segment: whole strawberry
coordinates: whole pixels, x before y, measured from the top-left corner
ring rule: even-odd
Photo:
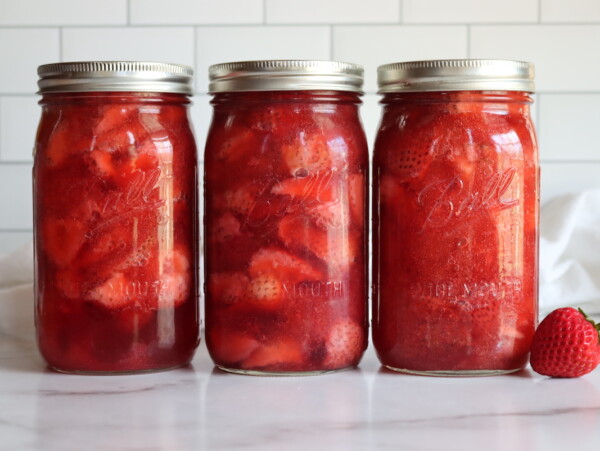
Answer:
[[[581,376],[594,370],[600,362],[600,324],[596,325],[581,309],[577,310],[569,307],[555,310],[548,315],[539,325],[533,338],[530,361],[533,369],[537,372],[546,376],[567,378]]]

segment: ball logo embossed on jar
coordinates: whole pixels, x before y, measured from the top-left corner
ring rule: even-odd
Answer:
[[[483,187],[470,192],[469,188],[476,185],[475,180],[464,180],[458,176],[430,183],[420,190],[417,195],[417,203],[426,210],[426,217],[421,232],[431,229],[446,227],[452,222],[457,223],[465,222],[484,211],[498,212],[518,205],[519,199],[505,197],[517,172],[516,168],[512,167],[505,170],[496,172],[481,184]]]

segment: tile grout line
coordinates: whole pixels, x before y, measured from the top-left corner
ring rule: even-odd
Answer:
[[[62,62],[63,62],[63,28],[61,27],[59,27],[59,61]]]
[[[197,27],[193,27],[193,47],[192,45],[193,51],[194,76],[193,85],[194,95],[197,95],[198,89],[197,82],[198,84],[198,61],[197,50],[198,32]]]
[[[329,56],[330,60],[334,60],[334,26],[330,24],[329,29],[329,41],[330,39],[329,46]]]
[[[537,19],[538,19],[537,23],[540,24],[542,21],[542,0],[538,0],[538,4]]]
[[[266,0],[262,0],[262,5],[263,9],[262,13],[262,24],[265,25],[267,24],[267,2]]]
[[[234,23],[151,23],[143,24],[139,23],[127,25],[103,24],[97,24],[89,25],[79,24],[60,25],[60,27],[67,29],[75,28],[80,29],[138,28],[182,28],[194,26],[205,27],[228,27],[232,28],[239,27],[322,27],[330,25],[349,27],[396,27],[400,25],[404,27],[453,27],[470,25],[479,26],[508,27],[520,26],[524,27],[543,28],[551,26],[568,27],[595,26],[600,27],[600,20],[598,21],[574,22],[548,22],[538,23],[537,21],[519,22],[414,22],[407,23],[389,22],[360,22],[326,23],[303,22],[297,23],[242,23],[238,22]],[[0,30],[41,29],[56,29],[59,25],[51,25],[41,24],[39,25],[0,25]]]
[[[471,25],[467,25],[466,28],[466,36],[467,40],[466,41],[467,47],[466,52],[467,58],[471,58]]]
[[[398,23],[401,24],[402,24],[403,20],[403,13],[404,1],[402,0],[398,0],[399,4],[398,19]]]
[[[127,0],[126,8],[126,25],[129,26],[131,25],[131,0]]]

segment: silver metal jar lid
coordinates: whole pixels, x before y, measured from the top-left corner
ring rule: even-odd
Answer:
[[[86,92],[109,91],[176,93],[189,95],[193,94],[193,70],[190,66],[176,64],[152,62],[124,61],[88,61],[86,62],[70,62],[49,64],[38,66],[38,85],[40,94],[56,92]]]
[[[534,92],[534,65],[528,62],[505,60],[475,59],[455,59],[449,60],[418,61],[394,63],[378,67],[378,79],[379,93],[442,91],[472,90],[481,91],[515,91]]]
[[[214,65],[209,68],[209,93],[229,92],[262,91],[322,90],[348,91],[362,94],[363,75],[363,66],[349,63],[330,61],[298,60],[263,60],[261,61],[254,61],[232,62]]]

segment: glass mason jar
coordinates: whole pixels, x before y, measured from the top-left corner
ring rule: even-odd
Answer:
[[[451,376],[500,374],[516,371],[525,366],[537,319],[539,172],[536,138],[530,114],[533,87],[533,64],[521,62],[492,60],[450,60],[400,63],[381,66],[378,72],[384,110],[374,149],[373,228],[374,232],[373,339],[380,361],[390,369],[408,373]]]
[[[368,151],[358,112],[362,82],[362,67],[346,63],[310,61],[256,61],[215,65],[210,68],[210,89],[214,111],[205,152],[205,245],[206,343],[215,365],[224,370],[244,374],[275,374],[320,373],[356,366],[367,345],[367,203]]]
[[[36,322],[39,348],[50,368],[63,372],[102,373],[133,372],[171,368],[190,362],[199,341],[199,323],[197,278],[198,238],[197,201],[197,160],[195,142],[188,115],[192,85],[192,69],[186,66],[156,63],[126,62],[80,62],[43,65],[38,69],[42,114],[36,140],[33,174],[34,185],[35,279]]]

